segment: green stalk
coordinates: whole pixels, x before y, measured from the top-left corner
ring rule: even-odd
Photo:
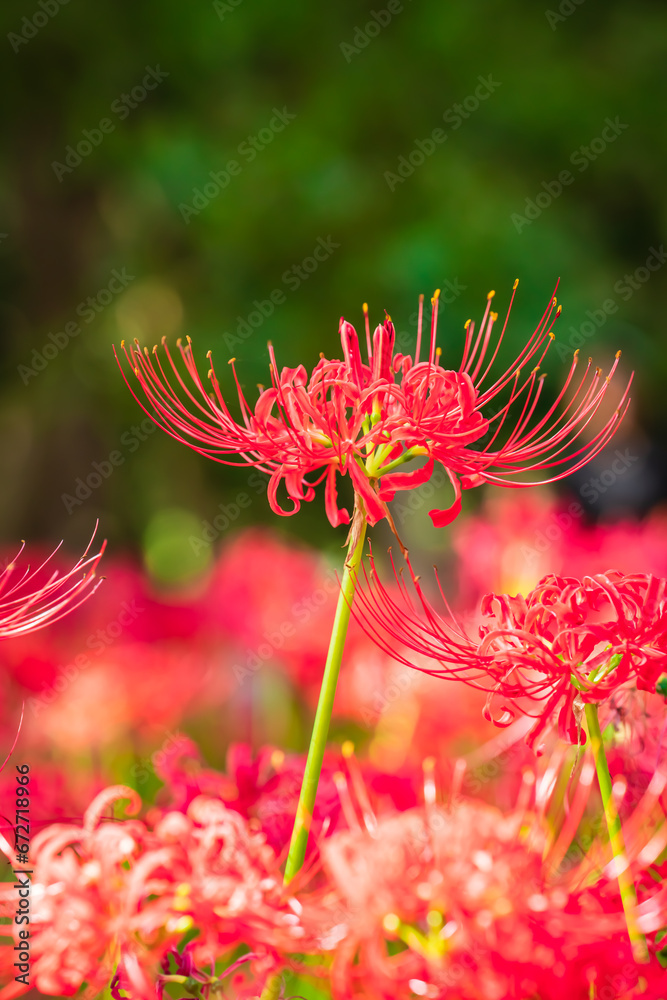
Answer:
[[[280,994],[282,982],[280,975],[276,974],[268,978],[268,980],[261,995],[260,1000],[278,1000]]]
[[[649,961],[649,955],[644,935],[638,928],[636,911],[637,899],[635,887],[630,874],[621,824],[613,797],[612,783],[605,752],[599,722],[597,705],[593,703],[585,703],[585,713],[591,746],[595,762],[602,803],[612,851],[616,864],[616,873],[629,936],[635,961],[645,963]]]
[[[350,540],[330,641],[315,718],[284,877],[286,885],[291,881],[303,865],[329,728],[337,684],[357,580],[356,574],[362,558],[366,527],[366,518],[356,510]],[[360,526],[355,531],[355,521]]]

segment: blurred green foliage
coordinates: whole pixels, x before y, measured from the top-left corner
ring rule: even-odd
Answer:
[[[246,389],[268,379],[267,339],[284,365],[315,364],[320,351],[336,356],[338,316],[361,323],[361,303],[368,300],[374,321],[388,309],[400,333],[413,335],[417,294],[439,287],[462,289],[441,312],[443,361],[458,364],[462,323],[480,315],[491,287],[502,316],[515,276],[521,278],[506,358],[534,329],[558,277],[564,310],[558,331],[566,346],[576,333],[601,364],[620,346],[639,375],[635,411],[647,432],[659,440],[666,428],[663,315],[667,267],[660,267],[627,296],[617,290],[665,239],[667,198],[664,188],[667,6],[646,0],[531,3],[511,0],[436,5],[422,0],[366,5],[244,0],[171,4],[156,1],[4,0],[0,14],[4,152],[0,178],[0,286],[3,370],[0,409],[0,512],[3,536],[84,537],[97,515],[114,543],[137,542],[162,508],[183,510],[202,523],[247,488],[247,473],[207,462],[161,433],[137,437],[132,430],[144,418],[116,370],[110,343],[137,335],[144,343],[190,334],[204,370],[209,347],[230,388],[226,360],[233,352]],[[326,544],[341,544],[317,501],[280,527]],[[183,209],[232,159],[241,167],[196,215]],[[236,329],[277,288],[285,298],[245,339]],[[421,142],[426,150],[435,128],[447,136],[405,179],[390,180]],[[123,459],[82,501],[74,492],[114,451]],[[273,518],[263,496],[249,490],[252,500],[233,524]],[[312,273],[294,272],[320,241],[338,244]],[[583,339],[579,327],[610,298],[619,308]],[[555,351],[547,367],[556,385],[568,368]],[[57,354],[39,371],[33,350],[41,352],[56,339]],[[537,218],[518,224],[528,198],[538,205]],[[607,118],[623,125],[612,140],[601,139]],[[474,98],[481,77],[494,83],[484,100]],[[296,117],[271,131],[277,110]],[[81,141],[91,148],[78,165],[71,166]],[[552,198],[563,169],[574,177]],[[140,91],[149,68],[155,89]],[[78,323],[80,334],[68,339],[67,323]]]

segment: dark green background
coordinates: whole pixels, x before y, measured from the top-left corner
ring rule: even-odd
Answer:
[[[4,0],[0,17],[4,157],[0,177],[0,286],[2,337],[2,395],[0,403],[0,514],[3,538],[83,539],[98,514],[113,544],[138,543],[156,513],[175,506],[191,513],[196,526],[245,489],[247,475],[205,461],[161,434],[152,434],[70,517],[61,498],[120,446],[121,437],[141,416],[115,367],[110,344],[136,331],[147,343],[189,332],[201,360],[210,347],[228,386],[226,334],[276,287],[286,291],[286,300],[234,353],[250,397],[256,382],[267,380],[266,340],[273,340],[281,363],[314,365],[320,352],[338,354],[337,325],[341,313],[357,324],[365,299],[376,321],[386,307],[401,332],[409,332],[418,294],[450,282],[466,288],[441,314],[441,341],[447,366],[458,366],[463,321],[480,315],[490,287],[502,313],[515,276],[521,279],[506,360],[530,335],[559,276],[564,313],[557,332],[564,343],[609,298],[620,307],[582,347],[606,364],[618,346],[638,373],[634,415],[654,442],[664,439],[666,373],[663,324],[667,266],[624,301],[613,286],[638,268],[666,237],[665,146],[667,7],[662,2],[552,3],[550,9],[526,0],[440,4],[412,0],[359,52],[349,50],[383,0],[374,6],[245,0],[232,4],[70,0],[15,53],[10,38],[41,10],[36,0]],[[26,385],[17,370],[76,314],[77,305],[106,286],[113,267],[135,275],[126,296],[119,296]],[[178,207],[233,157],[243,164],[241,174],[186,226]],[[384,175],[436,128],[444,128],[448,139],[392,193]],[[575,180],[520,234],[510,218],[568,167]],[[116,128],[59,182],[51,165],[108,116]],[[238,145],[269,123],[275,106],[297,116],[251,163],[239,156]],[[122,122],[110,106],[156,65],[170,75]],[[296,291],[286,288],[281,275],[311,254],[319,236],[341,245]],[[329,544],[334,540],[320,500],[280,527]],[[608,117],[628,126],[583,172],[570,162],[577,149],[600,136]],[[457,129],[442,118],[490,75],[499,85]],[[263,497],[255,495],[235,524],[273,518]],[[552,387],[565,376],[567,364],[554,351],[548,368]]]

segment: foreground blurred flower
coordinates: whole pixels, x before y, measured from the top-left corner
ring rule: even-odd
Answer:
[[[24,542],[18,553],[0,575],[0,640],[32,632],[60,619],[73,610],[94,593],[101,581],[95,574],[107,542],[103,542],[97,555],[89,555],[95,537],[94,533],[84,553],[72,568],[63,574],[53,570],[47,577],[48,565],[60,547],[34,570],[30,565],[16,568],[25,547]]]
[[[42,994],[73,995],[85,982],[92,997],[105,988],[116,973],[134,998],[155,997],[155,983],[167,955],[193,926],[201,932],[192,946],[193,960],[206,967],[242,943],[253,950],[258,976],[268,976],[277,965],[279,951],[296,951],[304,942],[296,907],[283,889],[277,858],[261,834],[250,831],[242,817],[215,800],[200,795],[190,803],[186,813],[166,812],[152,830],[142,820],[103,821],[104,812],[118,799],[130,799],[129,813],[137,812],[141,801],[134,790],[118,785],[101,792],[85,812],[82,825],[54,824],[34,837],[31,846],[31,982]],[[0,915],[12,917],[16,906],[16,889],[8,883],[0,894]],[[3,1000],[19,995],[26,990],[14,981],[2,989]],[[13,950],[11,945],[2,945],[2,956]]]
[[[358,996],[402,999],[456,997],[462,1000],[549,1000],[647,996],[660,997],[664,971],[655,959],[649,968],[636,965],[623,926],[623,915],[615,885],[605,879],[580,890],[580,870],[573,869],[556,878],[549,878],[549,839],[538,818],[521,808],[507,814],[473,799],[458,799],[448,809],[434,804],[379,819],[374,829],[337,833],[322,845],[327,886],[310,904],[305,900],[303,920],[307,929],[311,920],[320,930],[323,949],[336,950],[330,979],[335,1000]],[[664,894],[654,881],[643,907],[664,912]],[[590,870],[586,858],[580,869]]]
[[[314,487],[324,479],[327,517],[333,526],[350,522],[350,512],[337,506],[336,476],[349,474],[369,525],[387,516],[387,505],[397,491],[415,488],[430,479],[437,461],[445,468],[456,495],[450,508],[430,512],[436,527],[450,523],[461,509],[461,490],[487,482],[505,486],[529,486],[515,477],[523,473],[550,470],[543,482],[555,481],[580,468],[604,447],[624,415],[629,401],[627,388],[613,415],[586,446],[576,443],[601,405],[619,356],[605,378],[597,367],[589,380],[591,358],[567,405],[558,412],[573,380],[578,360],[577,351],[562,389],[543,417],[532,422],[544,381],[538,369],[554,337],[552,325],[560,310],[552,296],[539,325],[515,361],[493,381],[489,376],[506,329],[509,312],[499,336],[491,342],[497,314],[491,311],[491,291],[478,333],[468,320],[461,363],[456,371],[442,367],[436,341],[438,291],[433,298],[428,360],[420,361],[423,295],[420,304],[415,358],[395,352],[395,329],[389,317],[371,334],[365,306],[368,363],[363,363],[358,336],[353,326],[341,318],[340,331],[344,361],[321,358],[308,380],[305,367],[279,369],[270,345],[271,388],[262,390],[253,410],[247,402],[234,371],[242,422],[232,418],[212,365],[208,374],[213,392],[206,388],[197,369],[190,341],[178,345],[191,386],[185,380],[163,340],[167,364],[163,366],[158,350],[120,344],[146,402],[135,393],[121,365],[126,383],[145,412],[171,436],[211,459],[229,465],[252,465],[269,475],[269,501],[276,514],[292,514],[315,495]],[[408,473],[393,471],[420,455],[428,459],[423,467]],[[292,507],[285,511],[278,499],[278,488],[283,482]],[[489,406],[507,387],[509,398],[493,412]],[[511,430],[505,424],[511,412],[517,412]]]

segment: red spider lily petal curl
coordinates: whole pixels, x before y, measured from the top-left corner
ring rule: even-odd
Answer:
[[[61,574],[57,570],[49,572],[48,565],[59,550],[60,546],[45,560],[35,568],[17,565],[24,550],[25,542],[21,546],[19,552],[0,574],[0,639],[18,636],[37,630],[62,618],[94,593],[102,580],[95,575],[106,546],[105,540],[96,554],[90,555],[97,527],[83,555],[69,571]]]
[[[653,692],[667,669],[667,582],[645,574],[623,575],[618,570],[579,579],[547,575],[526,597],[489,594],[482,600],[479,637],[475,640],[462,629],[450,612],[443,618],[430,604],[413,572],[414,601],[401,578],[399,597],[387,590],[380,580],[371,553],[371,569],[358,593],[355,616],[364,630],[393,658],[435,676],[459,680],[489,693],[485,714],[499,726],[510,725],[518,712],[536,719],[528,740],[532,747],[557,714],[560,735],[574,744],[583,739],[578,722],[585,702],[607,703],[615,693],[631,684]],[[417,663],[410,650],[424,660]]]
[[[253,408],[246,399],[231,361],[240,417],[232,417],[211,361],[207,382],[200,377],[190,343],[177,342],[183,366],[177,364],[163,339],[163,352],[121,343],[127,364],[139,383],[135,392],[121,360],[116,356],[127,385],[141,407],[164,431],[201,454],[225,465],[251,465],[270,476],[268,500],[275,513],[290,516],[315,495],[314,486],[325,480],[326,513],[333,526],[350,522],[350,513],[337,505],[336,476],[348,474],[371,526],[387,515],[386,503],[400,490],[411,489],[428,480],[438,462],[446,469],[455,496],[449,509],[430,512],[436,527],[450,523],[461,510],[461,491],[486,482],[512,487],[531,485],[516,478],[525,473],[548,472],[542,482],[553,482],[580,468],[605,446],[627,409],[629,384],[612,417],[585,445],[578,442],[600,408],[619,358],[606,377],[589,363],[581,379],[575,380],[578,352],[557,398],[540,419],[535,416],[544,381],[538,370],[553,340],[552,327],[560,311],[553,296],[533,334],[509,369],[490,378],[505,331],[517,283],[500,334],[493,332],[499,316],[491,311],[492,291],[477,333],[473,322],[467,322],[462,357],[458,370],[443,368],[436,343],[439,291],[433,297],[428,359],[420,360],[423,309],[421,299],[415,358],[395,352],[396,331],[388,315],[371,336],[365,307],[368,362],[363,362],[358,334],[348,321],[339,321],[343,360],[321,359],[308,378],[305,367],[278,369],[273,349],[269,346],[271,386],[262,390]],[[396,472],[405,462],[426,456],[425,468],[410,473]],[[508,397],[496,412],[489,408],[502,392]],[[277,497],[283,487],[290,503],[285,508]]]

